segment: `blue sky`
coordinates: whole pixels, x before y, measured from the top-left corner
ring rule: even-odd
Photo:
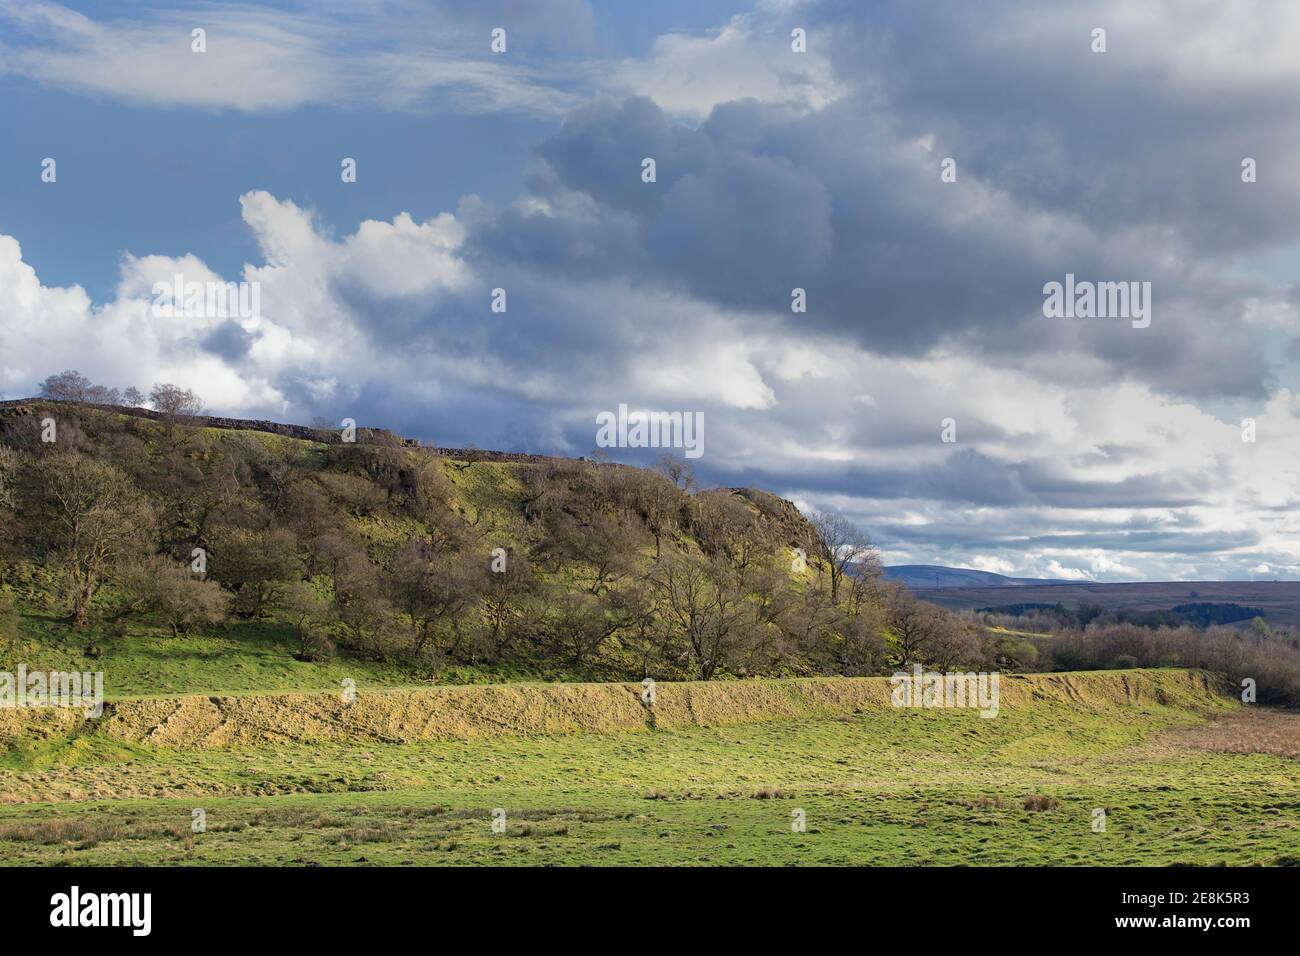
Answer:
[[[236,198],[258,188],[320,211],[323,219],[347,230],[366,218],[390,218],[397,209],[423,220],[451,207],[467,192],[504,203],[518,194],[531,148],[555,122],[520,110],[462,114],[451,107],[404,112],[378,111],[361,102],[335,108],[325,104],[251,114],[230,106],[196,110],[184,103],[148,105],[117,99],[104,89],[89,97],[20,74],[0,72],[0,108],[7,146],[0,154],[0,228],[22,239],[25,259],[52,285],[80,284],[98,300],[109,297],[117,281],[119,253],[179,255],[192,251],[223,273],[235,273],[257,250],[240,218]],[[552,44],[544,48],[548,61],[637,56],[665,31],[707,29],[742,9],[736,5],[668,0],[650,4],[606,3],[590,37],[570,51]],[[192,9],[194,25],[202,26],[204,4],[86,2],[61,5],[101,23],[146,23],[156,14]],[[64,173],[63,188],[43,191],[28,173],[45,156],[56,156]],[[354,156],[366,169],[356,188],[342,189],[334,156]],[[17,47],[38,48],[37,36],[14,34],[0,18],[0,38]],[[467,57],[491,62],[485,37],[483,43],[459,43]],[[432,4],[411,4],[407,15],[416,20],[424,7],[432,29],[440,16]],[[288,12],[329,8],[331,4],[261,4]],[[187,31],[180,31],[176,43],[189,46]],[[214,31],[212,53],[223,39]]]
[[[319,211],[323,220],[348,230],[367,218],[390,218],[397,209],[423,220],[454,206],[465,191],[506,202],[518,191],[530,148],[550,125],[529,117],[434,115],[413,122],[409,115],[309,107],[282,114],[201,113],[175,108],[161,110],[90,99],[39,87],[29,80],[9,76],[0,85],[16,133],[0,167],[0,204],[5,232],[22,237],[25,258],[52,285],[82,284],[98,301],[110,297],[118,278],[118,256],[123,252],[179,256],[191,251],[223,274],[235,274],[258,250],[239,215],[238,196],[258,188]],[[47,155],[59,160],[60,188],[42,190],[29,171]],[[354,189],[343,186],[334,157],[355,157],[363,173]]]
[[[1007,0],[971,5],[915,0],[759,0],[754,4],[360,0],[310,4],[0,2],[0,393],[22,396],[48,373],[72,367],[110,386],[172,381],[197,389],[213,412],[296,420],[351,417],[435,442],[583,455],[593,451],[596,415],[622,405],[704,415],[706,481],[765,487],[808,507],[841,509],[877,538],[888,563],[943,563],[1027,575],[1099,580],[1294,577],[1300,573],[1298,362],[1300,358],[1300,128],[1300,7],[1272,0],[1092,0],[1065,8]],[[1046,318],[1042,288],[1069,273],[1091,281],[1151,283],[1153,320]],[[159,317],[151,287],[180,273],[189,281],[258,283],[260,315]],[[508,312],[488,308],[493,288],[508,290]],[[357,182],[340,180],[342,158],[358,160]],[[806,290],[808,312],[791,312],[791,289]],[[40,181],[43,158],[57,159],[57,182]],[[506,29],[506,52],[489,50],[494,27]],[[207,52],[191,51],[192,29],[206,30]],[[645,156],[657,160],[656,182],[640,179]]]

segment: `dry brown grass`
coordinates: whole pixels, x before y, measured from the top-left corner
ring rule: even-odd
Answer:
[[[1267,708],[1246,707],[1217,717],[1203,724],[1168,732],[1167,739],[1179,746],[1218,752],[1270,754],[1300,760],[1300,713]]]
[[[523,837],[540,837],[569,835],[570,829],[569,825],[565,823],[547,824],[526,824],[519,826],[507,826],[506,836]]]
[[[1039,795],[1025,797],[1022,805],[1024,810],[1035,812],[1040,812],[1055,809],[1060,805],[1054,797]]]
[[[442,687],[364,692],[351,704],[330,693],[125,699],[116,701],[99,721],[86,722],[70,711],[0,711],[0,746],[7,738],[42,739],[76,732],[102,734],[116,741],[166,748],[200,749],[295,742],[360,741],[395,743],[515,734],[602,733],[646,730],[647,722],[638,684],[531,684]],[[721,726],[763,721],[837,717],[889,711],[891,686],[887,677],[659,683],[654,711],[658,728]],[[1055,700],[1094,711],[1160,704],[1202,710],[1229,707],[1217,682],[1203,672],[1165,670],[1018,675],[1005,675],[1001,682],[1001,707],[1015,709]]]
[[[190,831],[181,825],[135,825],[112,820],[95,821],[83,819],[59,819],[0,825],[0,840],[48,845],[74,844],[83,849],[95,846],[101,842],[134,839],[171,838],[188,844],[193,839]]]
[[[335,844],[349,844],[383,842],[393,842],[399,838],[399,834],[390,828],[366,827],[357,827],[343,830],[338,833],[329,835],[324,838],[326,843]]]
[[[1000,797],[984,795],[973,800],[965,801],[956,801],[959,805],[964,807],[968,810],[983,809],[999,809],[1003,807],[1003,802]]]

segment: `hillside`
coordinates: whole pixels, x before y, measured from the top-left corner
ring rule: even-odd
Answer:
[[[934,565],[894,565],[883,567],[883,576],[886,580],[895,581],[913,589],[925,588],[1008,587],[1058,583],[1050,579],[1023,578],[1011,577],[992,572]]]
[[[0,402],[0,492],[12,506],[0,515],[0,661],[83,671],[105,661],[110,695],[333,686],[344,669],[391,686],[426,680],[623,679],[881,672],[883,643],[879,625],[843,600],[831,601],[812,528],[792,504],[758,489],[698,489],[680,460],[654,472],[606,462],[474,450],[426,448],[382,429],[358,428],[353,443],[329,429],[37,400]]]
[[[328,429],[45,401],[0,404],[0,670],[103,672],[107,697],[331,690],[347,679],[373,688],[512,681],[615,681],[882,675],[905,662],[978,671],[1068,670],[1170,663],[1234,673],[1246,666],[1271,700],[1291,700],[1300,682],[1281,662],[1295,656],[1293,637],[1282,634],[1244,660],[1220,635],[1181,634],[1178,655],[1155,636],[1094,643],[1085,659],[1068,643],[1027,640],[1014,621],[994,629],[936,608],[1017,604],[1062,585],[919,590],[921,603],[905,587],[858,573],[849,551],[861,537],[837,515],[806,520],[791,503],[755,488],[700,489],[680,459],[651,471],[600,461],[422,447],[383,429],[358,428],[353,442]],[[1183,599],[1204,621],[1229,620],[1213,602]]]

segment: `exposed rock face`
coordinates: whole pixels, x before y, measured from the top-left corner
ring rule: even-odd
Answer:
[[[793,503],[763,490],[752,488],[733,488],[727,490],[752,504],[775,533],[793,546],[806,546],[814,533],[808,521]]]

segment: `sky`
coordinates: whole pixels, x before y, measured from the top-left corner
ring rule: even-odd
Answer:
[[[692,462],[705,485],[764,487],[809,509],[842,511],[875,540],[887,564],[934,563],[1036,577],[1101,580],[1300,579],[1300,161],[1300,5],[1284,0],[1095,0],[1069,4],[916,0],[602,3],[579,0],[363,0],[265,3],[0,0],[0,396],[30,396],[44,376],[70,367],[110,387],[172,382],[197,390],[211,413],[299,422],[347,417],[435,444],[591,456],[599,417],[622,406],[703,416],[703,454]],[[1049,316],[1047,288],[1066,279],[1150,290],[1147,314]],[[259,292],[254,315],[159,309],[154,283],[247,283]],[[649,464],[657,451],[609,447],[612,459]]]

